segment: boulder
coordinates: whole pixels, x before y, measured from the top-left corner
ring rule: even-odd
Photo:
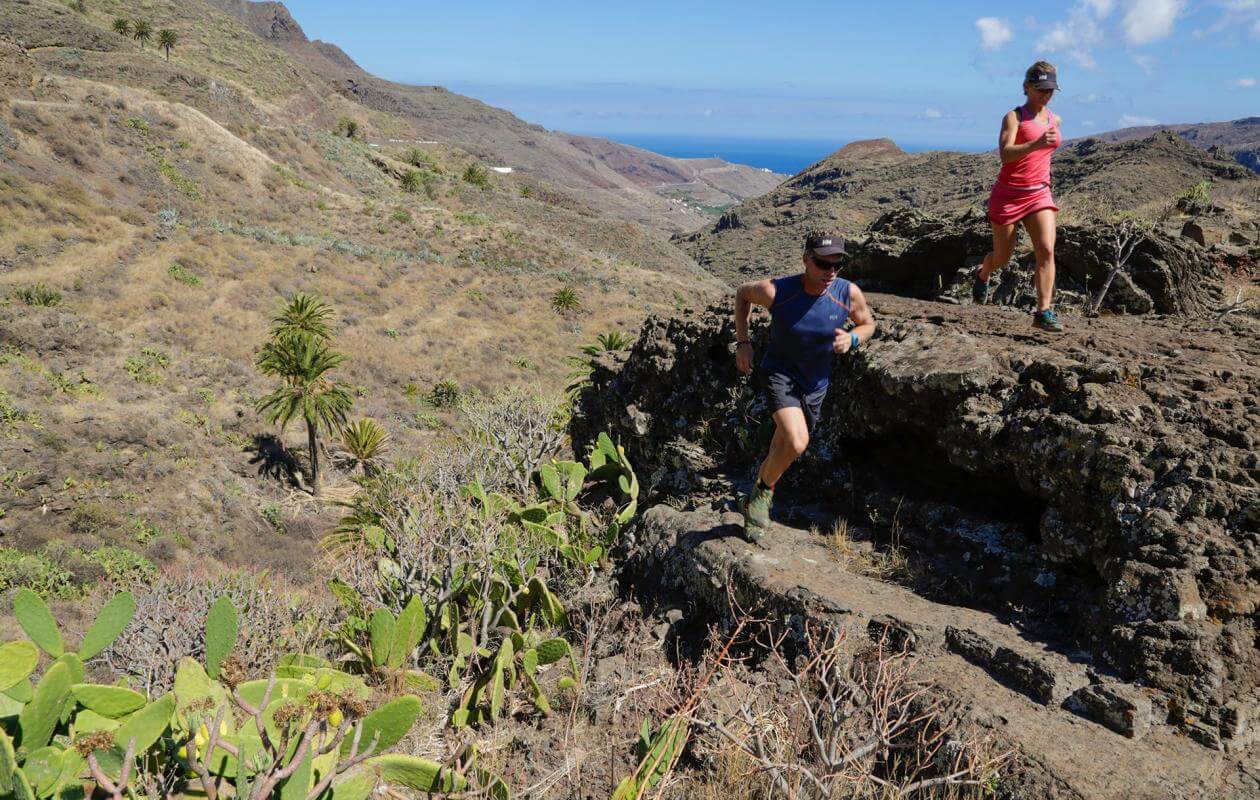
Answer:
[[[783,496],[809,491],[802,501],[857,502],[857,512],[898,519],[904,536],[925,552],[952,546],[958,583],[971,586],[958,601],[1033,604],[1107,671],[1167,693],[1199,720],[1224,732],[1254,726],[1256,699],[1260,694],[1260,655],[1254,645],[1260,598],[1260,330],[1245,317],[1108,317],[1072,320],[1064,337],[1035,335],[1025,316],[1002,308],[939,303],[868,293],[880,327],[877,336],[853,358],[836,358],[821,424],[805,459],[785,476]],[[748,475],[763,454],[773,427],[757,389],[734,369],[734,330],[729,307],[647,320],[633,350],[604,357],[578,403],[571,430],[576,448],[606,429],[624,444],[650,493],[686,498],[723,490],[722,474]],[[757,354],[764,352],[765,325],[755,320],[751,333]],[[1156,239],[1167,255],[1193,246]]]
[[[972,271],[992,248],[991,228],[984,215],[971,210],[953,219],[939,218],[905,206],[879,216],[854,244],[852,262],[841,275],[868,290],[926,299],[947,296],[964,303],[970,295]],[[1117,275],[1104,299],[1103,308],[1118,313],[1200,314],[1219,304],[1223,292],[1221,276],[1208,252],[1203,248],[1202,227],[1194,227],[1200,235],[1196,238],[1186,232],[1198,223],[1190,221],[1179,239],[1154,231],[1140,242],[1122,272]],[[1056,248],[1058,306],[1080,305],[1102,285],[1111,269],[1116,246],[1113,227],[1093,223],[1086,226],[1060,226]],[[992,299],[995,304],[1031,307],[1035,300],[1031,279],[1034,263],[1032,253],[1025,249],[994,279],[998,282]]]

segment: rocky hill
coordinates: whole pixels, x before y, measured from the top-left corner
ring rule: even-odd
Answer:
[[[597,213],[637,221],[670,232],[691,230],[711,221],[711,214],[673,202],[647,190],[570,144],[564,136],[528,123],[505,111],[435,86],[409,86],[382,80],[364,71],[334,44],[310,41],[283,4],[242,0],[202,0],[183,6],[161,2],[152,9],[153,18],[181,34],[180,56],[172,65],[149,65],[139,71],[120,56],[134,50],[136,45],[110,31],[108,13],[126,13],[125,2],[81,15],[52,0],[7,3],[0,10],[0,28],[59,72],[108,81],[121,74],[130,82],[175,99],[190,101],[187,81],[198,76],[181,73],[191,67],[201,77],[245,90],[287,118],[330,129],[342,114],[358,113],[363,138],[385,145],[392,140],[433,141],[456,147],[494,166],[509,167],[536,178],[568,187]],[[241,108],[251,124],[260,124],[259,116]]]
[[[860,355],[836,360],[821,424],[806,460],[792,468],[776,492],[777,522],[763,551],[736,538],[738,515],[724,514],[763,454],[770,424],[760,393],[735,371],[730,308],[647,322],[633,351],[603,358],[572,426],[579,441],[609,429],[622,436],[645,484],[665,505],[649,511],[633,542],[639,592],[665,585],[714,614],[736,602],[799,629],[833,623],[897,641],[930,661],[933,676],[968,715],[1037,762],[1021,774],[1034,783],[1011,796],[1100,798],[1251,797],[1259,788],[1260,653],[1254,646],[1260,597],[1260,502],[1257,321],[1242,315],[1210,320],[1110,318],[1080,321],[1059,338],[1030,336],[1025,318],[1007,311],[871,294],[881,332]],[[760,353],[768,325],[754,326],[754,346]]]
[[[435,86],[412,86],[385,81],[364,71],[334,44],[309,40],[282,3],[241,0],[209,0],[214,5],[238,16],[260,37],[279,46],[328,81],[336,91],[368,107],[403,117],[411,123],[416,138],[450,143],[496,165],[521,170],[575,190],[597,211],[657,226],[669,231],[690,230],[710,221],[699,209],[658,199],[655,184],[642,181],[642,173],[626,168],[625,160],[609,163],[593,149],[627,152],[638,150],[611,141],[576,137],[522,121],[510,113]],[[741,165],[724,165],[741,177],[725,181],[732,189],[745,191],[734,195],[716,186],[717,179],[701,182],[705,189],[700,199],[710,206],[727,205],[768,190],[783,178],[768,178],[759,170]],[[634,157],[656,164],[668,164],[672,159],[640,149]]]
[[[719,158],[673,158],[598,137],[567,135],[567,141],[636,183],[663,196],[711,209],[716,213],[743,200],[761,195],[772,189],[789,176],[767,170],[731,163]]]
[[[1147,137],[1159,131],[1168,131],[1174,133],[1194,145],[1206,149],[1217,148],[1231,155],[1241,164],[1256,172],[1260,172],[1260,117],[1254,116],[1230,121],[1203,123],[1142,126],[1125,128],[1094,135],[1089,137],[1112,143]]]
[[[675,241],[705,268],[732,283],[792,268],[798,263],[801,240],[808,229],[821,226],[851,236],[861,236],[872,221],[889,210],[906,207],[948,217],[967,212],[980,217],[999,163],[995,155],[946,152],[906,153],[887,139],[852,143],[770,191],[731,210],[707,230],[675,236]],[[1238,219],[1253,221],[1260,206],[1260,179],[1227,157],[1198,149],[1166,132],[1116,145],[1088,139],[1069,145],[1056,155],[1054,169],[1055,193],[1066,221],[1095,205],[1116,206],[1139,212],[1156,210],[1198,182],[1209,181],[1214,199]]]
[[[501,112],[433,88],[413,89],[365,78],[330,46],[309,43],[279,7],[231,4],[241,16],[198,1],[88,3],[83,14],[52,0],[0,3],[0,107],[0,547],[35,552],[46,543],[70,542],[87,553],[112,542],[170,564],[247,563],[302,574],[337,510],[296,491],[301,437],[290,428],[292,451],[253,408],[274,384],[252,368],[279,303],[298,292],[318,293],[336,309],[336,349],[350,357],[336,375],[354,389],[354,415],[383,423],[398,453],[420,453],[450,433],[457,396],[493,395],[513,386],[558,394],[570,380],[568,358],[600,333],[633,331],[645,314],[716,296],[722,289],[655,229],[625,219],[683,213],[559,139]],[[142,18],[179,36],[171,55],[110,30],[115,17]],[[502,141],[538,155],[511,174],[496,173]],[[328,491],[347,488],[352,472],[334,465]],[[359,125],[355,137],[337,125],[344,117]],[[618,198],[620,211],[600,207],[600,197]],[[570,162],[587,177],[563,172]],[[415,139],[443,139],[420,148]]]

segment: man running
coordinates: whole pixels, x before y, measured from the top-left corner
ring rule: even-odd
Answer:
[[[769,308],[771,316],[770,339],[759,368],[762,387],[776,426],[768,455],[761,465],[753,493],[742,501],[746,538],[756,544],[769,526],[774,486],[789,466],[807,449],[811,430],[816,427],[829,380],[833,354],[855,353],[874,333],[877,324],[859,287],[837,276],[837,271],[846,261],[845,240],[836,235],[812,234],[805,239],[804,273],[742,284],[735,294],[736,358],[738,368],[745,376],[753,371],[754,351],[749,335],[749,321],[752,303]],[[845,330],[851,320],[853,328]]]

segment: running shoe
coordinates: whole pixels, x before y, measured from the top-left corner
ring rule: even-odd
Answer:
[[[741,503],[741,511],[744,516],[744,538],[755,544],[759,544],[762,536],[770,527],[770,510],[773,498],[773,489],[763,489],[757,486],[750,497],[746,497]]]
[[[973,273],[972,295],[974,303],[982,305],[988,304],[992,293],[992,280],[982,281],[978,278],[981,270],[978,266]]]
[[[1064,327],[1053,310],[1049,309],[1036,312],[1033,317],[1033,326],[1041,330],[1052,332],[1064,332]]]

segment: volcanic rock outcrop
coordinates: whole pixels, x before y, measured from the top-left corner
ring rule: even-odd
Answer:
[[[927,299],[942,295],[964,298],[970,295],[970,270],[980,263],[991,247],[989,224],[982,214],[969,211],[953,219],[937,217],[905,206],[879,216],[853,245],[854,257],[842,275],[867,289]],[[1196,314],[1219,306],[1223,296],[1221,276],[1208,250],[1190,239],[1156,230],[1142,238],[1104,296],[1103,309],[1125,313]],[[1108,225],[1065,225],[1059,229],[1056,250],[1058,305],[1080,305],[1103,284],[1111,270],[1116,244]],[[998,275],[994,303],[1031,307],[1035,300],[1030,281],[1034,260],[1030,251]]]
[[[1210,747],[1239,748],[1254,740],[1260,706],[1260,652],[1255,648],[1260,588],[1260,344],[1252,319],[1136,319],[1120,317],[1076,321],[1061,338],[1037,336],[1024,316],[1002,308],[948,305],[885,295],[869,295],[881,327],[877,337],[855,357],[838,359],[810,461],[794,467],[797,492],[785,491],[782,503],[821,502],[865,510],[871,520],[892,520],[911,550],[942,578],[937,592],[951,601],[1000,609],[1153,701],[1155,722],[1174,724]],[[763,403],[734,367],[730,309],[716,308],[670,320],[650,319],[630,354],[610,354],[597,364],[572,426],[576,444],[606,429],[620,439],[654,494],[689,498],[731,491],[730,474],[745,476],[764,446],[768,425]],[[754,342],[761,353],[766,328],[755,326]]]

